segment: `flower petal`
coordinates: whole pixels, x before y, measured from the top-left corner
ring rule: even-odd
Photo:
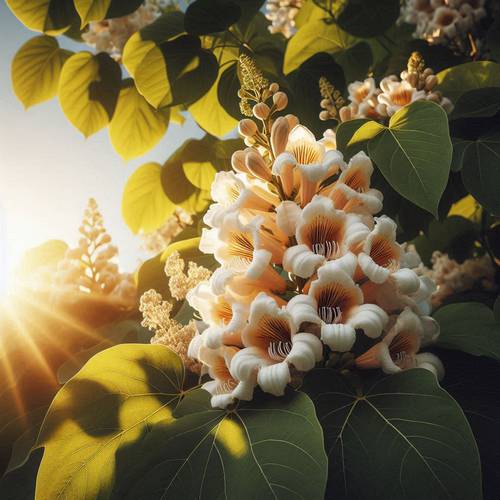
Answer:
[[[260,367],[257,378],[257,382],[263,391],[278,396],[282,396],[287,385],[291,380],[289,366],[287,362],[282,362],[268,366]]]
[[[314,335],[307,333],[297,333],[292,338],[292,348],[286,359],[287,362],[292,364],[298,371],[308,371],[312,369],[317,362],[321,360],[323,352],[323,346],[319,338]]]
[[[353,346],[356,339],[356,333],[353,326],[346,324],[329,324],[323,323],[321,327],[321,340],[334,351],[343,352],[348,352]]]

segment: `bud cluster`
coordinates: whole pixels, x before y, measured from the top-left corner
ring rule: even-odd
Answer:
[[[268,30],[272,33],[280,33],[287,38],[290,38],[296,32],[295,19],[303,4],[303,0],[267,0],[266,5],[266,17],[271,23]]]
[[[363,82],[357,81],[349,84],[348,89],[350,104],[341,108],[339,112],[340,118],[343,122],[359,118],[370,118],[376,120],[383,120],[391,116],[405,106],[419,100],[426,100],[434,102],[442,107],[449,114],[453,111],[453,105],[449,99],[443,96],[441,92],[434,89],[438,81],[436,76],[431,68],[425,67],[425,63],[420,53],[414,52],[409,59],[407,69],[400,73],[400,79],[395,75],[391,75],[382,79],[378,88],[373,77],[366,78]]]

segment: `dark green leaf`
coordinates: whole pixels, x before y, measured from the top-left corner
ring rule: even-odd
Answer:
[[[497,126],[495,130],[482,136],[476,141],[470,143],[466,148],[463,155],[463,166],[461,172],[464,184],[468,191],[489,211],[495,215],[500,215],[500,199],[499,195],[500,177],[500,130]]]
[[[500,489],[500,440],[500,388],[498,384],[500,377],[500,363],[483,357],[472,356],[458,351],[451,351],[440,349],[437,353],[445,366],[446,372],[445,377],[441,384],[457,401],[463,410],[470,424],[478,445],[481,457],[484,495],[483,500],[497,500]]]
[[[356,131],[362,126],[370,121],[369,119],[355,119],[340,123],[336,131],[337,149],[343,153],[346,160],[348,160],[355,154],[362,150],[367,150],[367,141],[363,142],[361,141],[350,146],[349,143]]]
[[[500,322],[495,319],[492,310],[484,304],[476,302],[450,304],[442,307],[435,312],[434,317],[439,323],[441,327],[438,345],[445,348],[460,350],[470,354],[487,356],[500,361]]]
[[[238,64],[235,62],[227,66],[222,73],[217,88],[217,96],[220,103],[230,116],[238,120],[242,118],[239,102],[238,92],[241,86],[238,74]]]
[[[242,12],[240,6],[235,2],[231,0],[197,0],[189,4],[185,14],[184,23],[187,32],[194,35],[206,35],[223,31],[235,23],[240,19]]]
[[[393,25],[400,15],[400,0],[379,0],[375,2],[372,0],[349,0],[343,3],[341,9],[336,18],[336,22],[342,29],[351,34],[360,37],[371,37],[382,34]]]
[[[470,90],[459,96],[450,119],[476,117],[490,117],[496,115],[500,109],[500,87],[486,87]]]
[[[478,450],[469,426],[460,407],[438,384],[433,374],[423,369],[412,369],[390,376],[367,376],[363,383],[342,376],[331,370],[324,369],[313,372],[306,377],[303,389],[312,397],[320,421],[324,430],[326,447],[330,464],[327,497],[335,500],[348,499],[421,500],[425,498],[436,500],[481,500],[481,474]]]
[[[369,156],[373,159],[393,188],[410,201],[436,216],[440,199],[447,184],[452,156],[452,146],[449,134],[447,115],[441,107],[429,101],[417,101],[403,108],[391,117],[389,126],[371,140],[368,145]],[[366,128],[371,126],[371,122],[361,126],[356,135],[360,134]]]

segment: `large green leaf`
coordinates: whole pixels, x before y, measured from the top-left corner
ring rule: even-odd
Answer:
[[[349,0],[344,2],[336,17],[336,21],[340,28],[353,35],[360,37],[370,37],[382,34],[393,25],[400,15],[400,0],[379,0],[375,2],[372,0]]]
[[[441,107],[429,101],[418,101],[401,109],[390,118],[389,127],[380,128],[372,126],[372,122],[365,124],[356,132],[355,137],[360,140],[364,132],[368,130],[373,132],[375,136],[368,144],[369,154],[393,188],[403,196],[418,206],[428,211],[436,216],[439,202],[448,180],[452,156],[452,146],[449,132],[447,115]]]
[[[142,0],[74,0],[76,9],[81,19],[81,25],[82,27],[93,21],[99,21],[106,18],[119,17],[128,15],[138,9],[142,2]]]
[[[197,0],[189,4],[186,10],[184,21],[187,32],[194,35],[207,35],[212,33],[221,32],[225,30],[238,21],[242,13],[240,6],[235,2],[231,0]]]
[[[469,141],[464,147],[462,154],[463,156],[461,173],[464,184],[466,188],[487,210],[496,215],[500,215],[500,199],[499,195],[500,177],[500,128],[496,127],[495,129],[481,136],[475,141]]]
[[[324,20],[317,20],[306,24],[301,28],[297,32],[290,40],[286,48],[283,72],[287,74],[296,69],[304,62],[319,52],[325,52],[332,55],[338,54],[359,42],[359,39],[350,35],[344,31],[335,24]]]
[[[138,168],[129,178],[125,186],[122,198],[122,214],[126,223],[133,232],[138,233],[139,231],[148,232],[153,231],[162,225],[168,216],[172,214],[175,209],[175,205],[173,205],[165,194],[162,186],[161,177],[162,167],[156,163],[147,163]]]
[[[164,135],[167,129],[170,113],[169,108],[158,110],[152,107],[136,89],[135,85],[131,81],[121,89],[114,115],[109,127],[111,143],[118,153],[126,160],[134,158],[142,155],[154,147]]]
[[[64,65],[60,77],[58,94],[61,106],[68,119],[87,137],[98,131],[107,125],[113,116],[121,85],[121,68],[107,53],[101,53],[94,55],[88,52],[80,52],[70,57]]]
[[[486,87],[500,87],[500,64],[488,61],[477,61],[463,64],[449,68],[438,73],[438,86],[435,88],[440,91],[455,103],[461,95],[469,91]]]
[[[500,462],[500,403],[500,388],[498,382],[500,378],[500,364],[493,360],[483,357],[472,356],[463,352],[440,349],[437,354],[444,364],[446,370],[445,377],[441,384],[461,406],[470,424],[478,445],[481,458],[484,496],[483,500],[497,500],[500,489],[500,470],[498,466]]]
[[[500,322],[495,319],[493,312],[489,307],[482,303],[476,302],[466,302],[446,305],[440,308],[435,312],[434,317],[439,323],[441,327],[438,345],[450,349],[457,349],[475,355],[487,356],[500,361]]]
[[[469,426],[460,407],[438,384],[433,374],[421,369],[413,369],[390,376],[368,376],[364,382],[324,369],[313,372],[306,377],[304,389],[313,399],[319,419],[323,427],[330,468],[327,498],[347,499],[421,500],[425,498],[436,500],[481,500],[481,474],[478,450]]]
[[[496,115],[500,109],[500,85],[497,87],[484,87],[467,91],[460,96],[457,101],[451,117],[452,119],[482,117],[490,117]]]
[[[43,35],[31,39],[22,45],[12,61],[11,74],[14,92],[26,108],[47,100],[55,96],[57,92],[61,70],[64,63],[70,56],[72,52],[60,48],[56,38]]]
[[[36,498],[115,499],[205,498],[278,499],[294,496],[315,500],[323,498],[326,475],[326,458],[322,443],[322,433],[311,402],[305,394],[291,392],[281,398],[259,396],[253,402],[240,405],[231,412],[210,408],[207,392],[199,389],[183,393],[184,371],[181,360],[169,349],[160,345],[121,345],[102,352],[90,360],[75,377],[68,382],[54,399],[40,434],[40,443],[45,449],[37,481]]]
[[[74,5],[73,0],[6,0],[7,4],[15,15],[25,26],[31,30],[45,33],[53,36],[58,35],[66,31],[78,16]]]

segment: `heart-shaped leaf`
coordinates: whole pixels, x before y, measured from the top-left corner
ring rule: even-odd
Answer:
[[[56,39],[48,36],[38,36],[27,41],[17,52],[12,62],[11,74],[14,92],[26,108],[56,96],[62,67],[66,60],[71,56],[72,52],[60,48]]]
[[[391,117],[389,125],[377,134],[368,144],[368,152],[392,187],[411,202],[437,216],[438,205],[448,180],[452,156],[452,146],[449,134],[448,119],[444,110],[436,104],[428,101],[418,101],[401,109]],[[372,125],[368,122],[357,131],[357,135]]]
[[[152,107],[136,89],[135,84],[131,80],[123,86],[120,92],[115,113],[109,127],[110,138],[113,146],[123,159],[128,160],[142,155],[151,149],[159,142],[166,132],[169,121],[170,112],[168,108],[158,110]]]
[[[446,305],[440,308],[435,312],[434,317],[440,324],[440,333],[438,345],[448,349],[457,349],[470,354],[487,356],[500,362],[500,322],[496,320],[492,310],[483,303],[475,302],[465,302]]]
[[[58,96],[62,109],[69,120],[87,137],[98,131],[107,125],[113,116],[121,85],[121,68],[107,53],[100,53],[95,56],[88,52],[80,52],[70,57],[65,63],[60,76]]]
[[[324,369],[312,372],[306,378],[303,389],[313,398],[319,419],[324,429],[326,447],[330,462],[327,498],[348,499],[420,500],[424,498],[456,500],[481,500],[481,475],[478,451],[468,423],[458,405],[438,384],[434,375],[426,370],[412,369],[390,376],[367,376],[363,383],[338,374],[330,370]]]
[[[294,496],[319,500],[323,498],[326,476],[326,457],[322,444],[322,433],[311,402],[305,394],[291,391],[281,398],[259,396],[251,403],[241,404],[231,412],[210,408],[208,394],[201,389],[183,392],[184,371],[181,360],[169,349],[160,345],[122,345],[101,352],[89,361],[76,376],[67,383],[54,399],[40,434],[40,443],[45,449],[37,481],[36,499],[67,497],[76,499],[99,498],[113,499],[206,498],[273,499]]]
[[[240,19],[242,12],[241,7],[235,2],[231,0],[197,0],[189,4],[186,11],[184,20],[186,31],[193,35],[206,35],[224,31]]]

